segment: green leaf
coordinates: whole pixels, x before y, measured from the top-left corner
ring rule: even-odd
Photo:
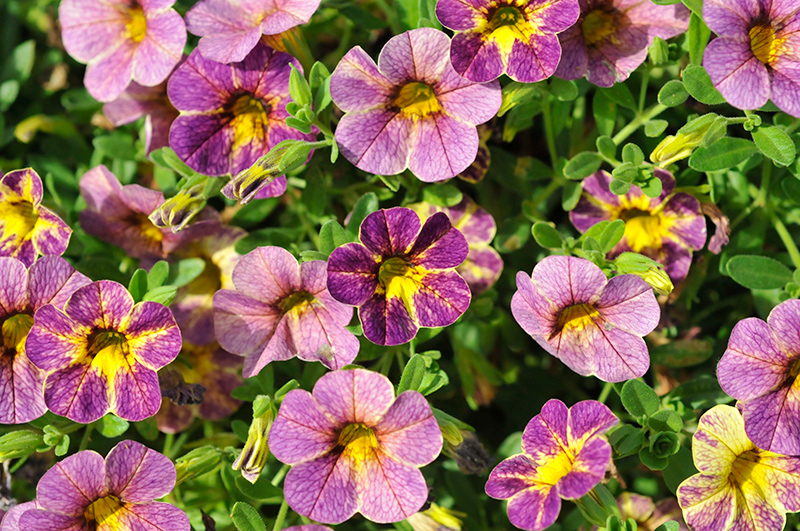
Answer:
[[[687,407],[691,409],[708,409],[718,404],[730,403],[733,399],[723,392],[716,378],[708,375],[703,375],[683,383],[670,392],[670,396],[678,399]]]
[[[713,349],[712,345],[709,341],[698,339],[680,339],[654,348],[650,350],[651,362],[654,364],[663,365],[673,368],[682,368],[700,364],[710,358],[713,353]]]
[[[652,452],[649,447],[640,449],[639,457],[642,464],[654,471],[664,470],[668,465],[670,460],[666,457],[659,457]]]
[[[787,197],[797,204],[800,204],[800,180],[795,177],[789,176],[781,182],[782,187]]]
[[[373,212],[377,211],[379,206],[378,198],[374,192],[368,192],[360,197],[353,208],[350,218],[346,226],[347,231],[357,236],[359,231],[359,227],[366,216]]]
[[[644,131],[646,136],[652,138],[660,136],[665,130],[669,125],[666,120],[656,119],[657,120],[652,120],[646,123],[644,127]]]
[[[54,452],[56,456],[60,457],[65,455],[69,452],[70,438],[69,434],[64,434],[61,438],[58,443],[54,448]]]
[[[600,167],[603,161],[599,153],[595,152],[584,151],[576,155],[566,163],[563,171],[565,178],[573,180],[581,180],[595,173]]]
[[[655,531],[680,531],[680,523],[674,520],[669,521],[665,522],[656,528]]]
[[[683,446],[677,452],[669,458],[669,463],[663,472],[663,477],[667,486],[672,492],[676,491],[679,484],[689,477],[697,473],[693,463],[692,452]]]
[[[335,220],[329,220],[321,228],[319,237],[320,245],[320,251],[328,256],[336,248],[350,241],[341,225]]]
[[[108,158],[115,159],[132,161],[136,159],[138,153],[131,135],[121,132],[115,132],[108,135],[95,137],[92,142],[94,147]]]
[[[142,269],[137,269],[132,276],[128,286],[128,290],[133,298],[135,303],[142,300],[148,290],[148,285],[147,272]]]
[[[410,358],[405,367],[396,391],[397,396],[404,391],[411,390],[418,391],[426,372],[426,365],[425,358],[418,354],[416,354]]]
[[[715,87],[705,69],[700,64],[691,64],[683,71],[683,80],[685,87],[689,93],[695,100],[708,105],[715,105],[725,103],[725,99]]]
[[[760,151],[779,165],[784,166],[790,165],[796,157],[796,150],[795,145],[790,136],[785,132],[777,127],[765,125],[757,128],[752,133],[753,140]]]
[[[129,422],[111,413],[109,413],[97,421],[96,428],[100,434],[107,438],[113,438],[118,437],[126,432],[130,426]]]
[[[616,195],[625,195],[630,191],[631,187],[631,183],[623,181],[618,179],[613,179],[609,185],[610,191]]]
[[[623,457],[637,453],[641,449],[644,442],[645,434],[645,430],[627,424],[623,424],[617,428],[608,435],[608,440],[619,457]]]
[[[525,219],[518,217],[504,220],[500,227],[495,241],[497,250],[502,253],[509,253],[517,250],[524,246],[530,238],[532,229],[529,222]]]
[[[297,103],[301,106],[306,106],[312,104],[312,94],[310,86],[302,74],[294,64],[290,64],[291,68],[289,83],[289,91],[293,101]]]
[[[622,158],[623,162],[632,164],[637,167],[642,165],[644,161],[644,155],[641,149],[638,145],[632,143],[628,143],[623,147],[622,152]]]
[[[624,235],[625,227],[625,221],[619,219],[609,223],[597,239],[597,240],[601,247],[604,254],[609,252],[617,245]]]
[[[189,258],[181,260],[170,268],[170,274],[166,283],[173,286],[180,287],[188,284],[199,276],[204,270],[206,266],[205,260],[201,258]]]
[[[623,83],[618,83],[608,88],[600,88],[598,92],[601,92],[609,99],[613,102],[621,106],[636,110],[637,106],[633,96],[629,88]]]
[[[423,200],[438,206],[447,207],[451,207],[459,204],[463,200],[463,195],[460,190],[453,185],[449,184],[427,186],[423,191]]]
[[[511,82],[502,89],[502,102],[497,114],[498,117],[501,117],[513,108],[532,99],[541,97],[541,91],[537,85],[529,83]]]
[[[331,102],[329,83],[330,73],[326,66],[317,60],[313,65],[309,74],[309,82],[311,90],[314,96],[314,111],[318,113],[322,112]]]
[[[558,249],[562,248],[564,240],[559,232],[551,225],[545,222],[536,222],[532,228],[532,235],[539,246],[548,249]]]
[[[616,105],[612,100],[601,91],[597,91],[593,99],[592,110],[598,130],[601,135],[611,136],[613,132],[616,120],[616,116],[617,112]]]
[[[6,60],[3,66],[2,76],[0,76],[3,80],[13,79],[21,83],[25,81],[30,77],[34,64],[36,56],[35,51],[35,40],[28,40],[16,46]]]
[[[252,506],[244,502],[236,502],[231,513],[232,520],[238,531],[266,531],[266,527],[261,517],[256,509]]]
[[[565,181],[562,191],[562,208],[566,211],[570,211],[575,208],[582,194],[583,190],[580,182],[574,181]]]
[[[734,281],[749,289],[778,289],[784,287],[787,283],[792,281],[792,271],[780,262],[769,257],[756,255],[738,255],[731,258],[727,263],[727,272]]]
[[[674,410],[668,409],[664,409],[656,412],[647,420],[648,427],[655,431],[671,431],[675,433],[680,432],[683,426],[683,422],[680,416]]]
[[[670,80],[662,87],[658,94],[658,101],[659,103],[668,107],[674,107],[683,104],[688,99],[689,94],[683,83],[679,80]]]
[[[704,51],[710,36],[710,30],[706,25],[698,14],[692,13],[690,19],[687,35],[690,60],[693,65],[701,65],[703,59]]]
[[[282,489],[271,484],[270,479],[265,476],[259,477],[255,483],[251,483],[241,476],[237,476],[234,482],[237,488],[245,495],[256,500],[270,500],[281,501]]]
[[[169,275],[169,265],[167,261],[161,260],[153,265],[147,275],[147,291],[163,285]]]
[[[178,287],[173,285],[169,285],[167,286],[161,286],[148,291],[144,296],[143,301],[150,301],[169,306],[175,298]]]
[[[640,379],[628,380],[624,385],[620,393],[621,400],[623,405],[628,412],[635,417],[650,416],[658,410],[660,405],[660,400],[654,390]]]
[[[734,166],[746,160],[757,151],[757,147],[750,141],[740,138],[724,137],[707,147],[700,147],[694,152],[689,160],[689,166],[697,171],[706,172],[716,171],[726,169]]]
[[[617,147],[612,138],[608,136],[599,136],[596,141],[596,146],[599,153],[603,156],[610,159],[615,159]]]
[[[571,80],[564,80],[557,77],[550,77],[550,91],[559,101],[572,101],[576,99],[579,93],[576,82]]]

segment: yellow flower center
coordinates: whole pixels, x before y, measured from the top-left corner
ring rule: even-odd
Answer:
[[[558,317],[555,333],[570,331],[579,331],[584,329],[602,319],[598,311],[593,306],[586,304],[577,304],[566,308],[562,310]]]
[[[202,256],[205,266],[201,274],[193,280],[185,287],[188,294],[197,295],[212,295],[222,287],[222,270],[214,263],[210,257]]]
[[[490,15],[488,22],[483,30],[483,34],[496,41],[501,50],[506,53],[510,53],[513,43],[517,40],[527,42],[533,29],[528,21],[526,17],[518,7],[508,5],[498,9]]]
[[[268,119],[269,106],[264,104],[261,99],[255,97],[249,94],[245,94],[238,97],[234,102],[231,108],[231,112],[234,118],[231,123],[233,130],[234,140],[232,149],[236,150],[250,143],[256,138],[263,138],[268,129],[269,117]]]
[[[300,291],[292,294],[284,299],[283,300],[281,306],[284,314],[294,310],[301,312],[309,305],[315,301],[315,297],[309,293],[304,291]]]
[[[560,479],[568,474],[572,470],[574,458],[567,449],[562,449],[557,455],[551,458],[545,463],[538,468],[536,480],[539,483],[554,486]]]
[[[669,234],[669,224],[665,218],[661,215],[637,209],[622,210],[619,217],[626,222],[624,236],[633,252],[640,252],[646,248],[653,248],[657,249],[661,247],[663,238]]]
[[[393,103],[394,106],[400,108],[405,115],[413,117],[424,117],[442,110],[441,105],[432,88],[428,84],[417,82],[413,82],[405,85],[401,88]]]
[[[394,258],[390,258],[382,263],[379,270],[379,282],[385,287],[391,284],[394,279],[398,277],[406,277],[412,269],[410,265],[403,258],[395,257]]]
[[[24,352],[24,342],[33,325],[33,316],[26,314],[17,314],[6,319],[2,324],[2,336],[3,342],[6,352],[12,351],[16,353]]]
[[[337,442],[337,446],[342,448],[343,454],[346,454],[358,463],[362,462],[368,458],[379,445],[377,438],[373,430],[362,423],[348,424],[340,433]]]
[[[760,450],[754,449],[745,452],[738,456],[732,464],[730,478],[736,482],[741,487],[750,483],[753,481],[753,474],[761,461]]]
[[[144,39],[147,27],[147,22],[141,6],[128,10],[128,12],[130,19],[126,26],[126,30],[129,38],[133,41],[137,43],[141,42]]]
[[[752,27],[749,31],[750,43],[751,49],[758,60],[765,64],[770,65],[776,61],[783,43],[783,39],[776,38],[776,34],[772,26],[768,24],[760,24]]]
[[[162,230],[153,224],[146,214],[140,213],[133,213],[125,220],[131,225],[138,228],[139,233],[149,242],[150,242],[159,248],[164,236]]]
[[[33,230],[38,220],[39,216],[33,204],[27,201],[20,201],[0,204],[0,220],[2,220],[3,230],[3,239],[6,240],[10,239],[14,242],[14,246],[18,246]]]
[[[91,334],[87,339],[87,348],[86,355],[90,360],[91,366],[97,368],[100,372],[108,377],[112,376],[117,373],[118,368],[129,365],[127,339],[124,334],[114,330],[100,330]]]
[[[581,30],[587,45],[593,45],[605,40],[611,35],[615,33],[617,24],[616,18],[613,14],[599,9],[592,11],[586,16],[581,24]]]
[[[120,521],[122,515],[120,514],[123,510],[123,505],[118,497],[110,495],[98,499],[90,504],[84,512],[84,517],[90,531],[102,529],[121,529],[123,524]]]

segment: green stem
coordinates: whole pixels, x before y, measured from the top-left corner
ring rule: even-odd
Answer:
[[[598,399],[599,403],[605,403],[605,402],[609,396],[611,391],[613,388],[613,384],[608,382],[607,381],[604,385],[604,386]]]
[[[174,438],[175,438],[173,433],[168,433],[165,437],[165,441],[162,450],[161,454],[168,455],[171,451],[171,449],[174,443]]]
[[[649,68],[645,68],[643,74],[642,83],[640,89],[639,98],[638,113],[640,114],[644,111],[644,107],[646,102],[646,97],[649,81]]]
[[[79,451],[83,451],[87,448],[90,438],[90,436],[94,428],[94,424],[88,424],[84,432],[83,436],[79,445]]]
[[[657,104],[642,114],[638,114],[633,120],[615,135],[612,139],[616,145],[619,145],[641,126],[668,109],[669,108],[661,104]]]
[[[784,224],[774,213],[770,212],[770,218],[775,229],[785,246],[789,254],[796,269],[800,269],[800,252],[791,235]]]
[[[174,460],[177,455],[180,451],[182,447],[186,442],[191,434],[195,430],[188,430],[190,431],[185,431],[180,435],[168,454],[165,453],[166,456]]]
[[[543,118],[544,122],[546,139],[548,150],[551,160],[551,165],[553,169],[553,173],[554,177],[561,177],[556,172],[556,168],[558,160],[558,156],[555,141],[555,135],[552,121],[552,117],[550,105],[550,95],[548,94],[543,97]]]
[[[564,180],[559,176],[555,176],[553,180],[549,183],[547,187],[539,190],[533,197],[531,203],[536,207],[547,200],[552,194],[563,186]]]
[[[271,484],[276,487],[280,484],[287,472],[289,471],[290,467],[289,465],[283,465],[279,470],[271,481]]]
[[[288,512],[288,504],[284,498],[282,503],[277,516],[273,527],[273,531],[281,531],[283,528],[283,523]]]
[[[758,196],[756,197],[755,202],[756,206],[765,206],[767,202],[769,188],[771,183],[772,170],[773,166],[772,162],[769,158],[765,157],[762,165],[763,169],[762,174],[762,181]]]

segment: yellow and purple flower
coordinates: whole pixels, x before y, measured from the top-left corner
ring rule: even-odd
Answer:
[[[726,350],[718,365],[717,374],[721,386],[725,392],[739,401],[738,405],[742,412],[747,436],[760,448],[788,455],[800,455],[800,380],[796,379],[800,371],[800,300],[790,299],[776,306],[770,313],[766,322],[757,318],[744,319],[734,327]]]
[[[448,53],[451,41],[443,32],[430,28],[419,28],[396,36],[388,41],[381,52],[377,65],[361,47],[352,48],[339,63],[330,79],[331,98],[345,114],[337,126],[335,135],[341,151],[349,161],[362,170],[382,175],[397,174],[408,168],[420,179],[427,182],[446,180],[466,170],[478,155],[479,139],[476,126],[489,120],[497,113],[501,104],[501,91],[498,83],[485,84],[473,83],[459,76],[451,66]]]
[[[649,355],[643,336],[653,331],[659,322],[660,309],[651,287],[637,275],[620,275],[609,280],[598,266],[585,259],[562,256],[548,256],[536,265],[531,276],[523,272],[517,272],[517,290],[512,299],[511,308],[515,320],[543,348],[577,373],[584,376],[594,375],[605,382],[619,382],[643,376],[649,367]]]
[[[457,73],[472,81],[481,83],[494,80],[504,73],[516,81],[527,83],[537,82],[552,76],[561,58],[561,48],[557,34],[566,30],[576,22],[580,13],[579,0],[440,0],[436,6],[436,16],[444,26],[455,31],[450,48],[450,58]]]
[[[423,221],[438,212],[444,212],[450,220],[454,228],[458,229],[466,238],[469,248],[469,253],[466,259],[456,270],[468,284],[473,295],[477,295],[487,290],[496,282],[503,270],[503,261],[498,252],[490,245],[496,233],[496,224],[492,215],[464,194],[460,203],[452,207],[440,207],[426,202],[410,205],[420,216]]]
[[[155,415],[161,405],[161,395],[156,371],[174,360],[181,348],[180,332],[168,308],[158,303],[146,301],[135,304],[132,297],[122,285],[111,281],[98,281],[77,289],[66,302],[63,312],[52,304],[42,306],[34,315],[34,322],[26,342],[26,354],[33,363],[48,374],[45,384],[45,402],[50,411],[87,425],[111,411],[123,419],[138,421]]]
[[[258,248],[242,257],[234,269],[232,278],[235,289],[221,289],[213,297],[215,329],[218,341],[228,351],[245,357],[243,375],[247,378],[254,376],[270,362],[286,360],[296,356],[305,361],[318,361],[331,369],[338,369],[352,362],[358,353],[359,345],[357,338],[345,328],[352,318],[352,309],[333,298],[326,287],[326,262],[318,260],[299,263],[290,253],[279,247],[270,246]]]
[[[331,253],[328,264],[328,289],[335,300],[360,308],[358,312],[365,337],[377,345],[400,345],[414,338],[420,327],[443,327],[452,324],[467,310],[471,299],[470,289],[466,282],[455,270],[467,257],[469,250],[467,241],[461,232],[453,227],[445,213],[436,213],[422,224],[418,215],[411,209],[399,207],[379,210],[368,215],[361,224],[359,234],[360,243],[350,243],[340,246]]]
[[[169,494],[175,486],[176,478],[175,467],[169,458],[135,441],[127,440],[116,445],[105,458],[91,450],[81,451],[57,463],[41,477],[37,486],[36,505],[25,510],[19,517],[19,530],[76,530],[121,531],[133,530],[190,531],[189,519],[183,511],[168,503],[153,501]]]
[[[792,1],[756,2],[749,0],[707,0],[703,6],[703,18],[709,28],[718,35],[705,49],[703,64],[715,86],[730,104],[741,109],[756,109],[766,104],[770,97],[779,109],[795,117],[800,117],[800,100],[797,96],[800,91],[800,38],[800,6]]]
[[[166,81],[154,87],[146,87],[134,82],[114,100],[107,103],[103,106],[103,113],[115,127],[131,123],[145,116],[145,152],[148,154],[153,151],[169,145],[169,131],[174,119],[178,116],[178,112],[171,104],[166,93]]]
[[[69,54],[78,61],[88,65],[84,80],[86,88],[95,99],[106,102],[114,100],[128,87],[132,80],[144,86],[154,86],[164,82],[181,58],[187,37],[183,19],[172,7],[174,0],[135,0],[110,2],[102,0],[63,0],[58,8],[64,46]]]
[[[626,79],[647,57],[648,49],[655,37],[668,39],[684,33],[688,27],[690,12],[684,5],[657,5],[649,0],[581,0],[581,14],[576,24],[559,35],[562,52],[561,60],[555,72],[556,77],[570,80],[585,77],[593,84],[604,87],[609,87]]]
[[[43,187],[41,179],[36,172],[29,168],[10,172],[0,178],[0,256],[17,258],[27,266],[32,264],[38,255],[61,255],[67,248],[72,231],[70,227],[53,212],[41,204],[43,197]]]
[[[742,416],[736,408],[725,405],[717,405],[702,416],[692,440],[693,463],[699,472],[682,482],[677,489],[677,497],[687,523],[693,531],[782,531],[786,520],[786,512],[800,512],[800,458],[781,455],[758,448],[747,437]]]
[[[328,372],[315,383],[312,393],[302,390],[291,390],[285,397],[269,434],[269,448],[278,460],[292,466],[285,479],[284,494],[288,505],[297,513],[322,523],[335,524],[343,522],[359,512],[368,519],[378,523],[388,523],[400,521],[419,511],[428,499],[428,488],[419,468],[432,462],[440,453],[443,442],[441,431],[426,399],[418,391],[406,391],[395,398],[392,383],[383,375],[362,369]]]
[[[212,176],[235,175],[248,168],[260,157],[281,141],[286,139],[313,140],[314,134],[305,134],[286,125],[286,105],[289,101],[289,79],[292,65],[301,70],[297,60],[287,53],[276,51],[260,42],[243,61],[226,65],[204,58],[196,49],[169,79],[167,90],[171,102],[180,112],[170,131],[170,144],[180,158],[195,171]],[[260,191],[258,198],[280,196],[286,190],[286,179],[282,175]]]
[[[686,278],[691,264],[693,251],[699,250],[705,245],[707,234],[706,223],[699,201],[692,195],[682,192],[674,193],[675,179],[669,172],[657,168],[654,175],[662,181],[662,194],[654,198],[646,197],[638,187],[632,187],[627,194],[620,196],[611,192],[609,188],[611,176],[602,170],[583,180],[583,193],[577,205],[570,213],[571,222],[582,233],[601,221],[622,219],[625,223],[625,231],[622,239],[608,256],[613,257],[623,252],[630,251],[643,254],[663,264],[668,275],[675,284]]]
[[[320,4],[320,0],[202,0],[186,13],[186,21],[189,33],[201,36],[198,46],[201,54],[207,59],[221,63],[241,62],[261,39],[262,34],[271,35],[279,34],[301,24],[307,23]]]
[[[551,399],[543,407],[541,413],[531,419],[522,434],[522,453],[509,457],[496,466],[490,475],[485,488],[487,494],[492,498],[509,500],[507,510],[510,522],[518,528],[530,531],[542,530],[554,523],[560,512],[561,499],[576,500],[588,494],[603,478],[612,456],[611,446],[602,434],[618,423],[618,419],[607,406],[599,402],[589,400],[580,402],[569,408],[559,400]]]
[[[88,278],[74,270],[63,258],[56,256],[45,256],[35,262],[28,270],[20,260],[6,257],[0,258],[0,325],[2,332],[0,347],[0,424],[20,424],[36,419],[47,411],[44,398],[45,373],[33,364],[26,354],[25,343],[34,321],[33,315],[42,305],[49,304],[61,308],[72,293],[78,288],[91,282]]]

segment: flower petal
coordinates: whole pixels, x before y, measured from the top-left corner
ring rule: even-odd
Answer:
[[[277,308],[263,303],[233,290],[219,290],[214,295],[213,301],[214,307],[214,321],[217,341],[227,350],[233,353],[246,356],[255,353],[267,342],[274,332],[281,314]]]
[[[568,435],[569,447],[575,454],[579,454],[583,443],[595,436],[604,433],[617,424],[619,420],[608,407],[601,403],[593,400],[585,400],[575,404],[570,408],[568,424]]]
[[[399,462],[419,467],[429,464],[440,454],[443,442],[441,431],[426,399],[420,393],[413,391],[407,391],[399,395],[380,421],[373,428],[379,442],[381,451]]]
[[[133,70],[133,59],[136,47],[132,41],[124,41],[111,53],[92,63],[87,66],[84,82],[85,87],[94,98],[102,102],[114,101],[130,84]]]
[[[106,280],[101,280],[77,289],[65,305],[65,313],[80,325],[97,329],[114,330],[119,330],[133,307],[133,299],[126,289],[119,283]]]
[[[661,311],[652,289],[646,282],[636,275],[620,275],[609,280],[603,293],[596,304],[598,311],[611,325],[638,336],[645,336],[654,330],[658,324],[661,316]]]
[[[737,515],[737,498],[735,490],[732,486],[727,477],[696,474],[680,484],[677,491],[677,496],[682,509],[684,518],[694,531],[710,531],[729,530]]]
[[[414,321],[408,309],[401,298],[395,297],[388,298],[382,293],[377,293],[360,306],[358,312],[364,335],[368,340],[378,345],[397,345],[406,343],[415,337],[419,327]]]
[[[364,245],[374,253],[386,258],[403,254],[410,254],[417,238],[421,236],[420,232],[421,224],[418,214],[410,209],[401,207],[382,209],[368,215],[361,224],[359,232],[359,238]]]
[[[611,460],[612,453],[610,444],[602,437],[593,437],[582,446],[577,454],[570,471],[557,482],[558,494],[565,499],[578,499],[584,496],[603,480],[607,468]]]
[[[431,115],[417,122],[416,136],[409,160],[409,169],[421,180],[425,182],[435,182],[447,179],[455,176],[467,169],[477,156],[479,141],[477,130],[473,125],[466,124],[448,115],[442,113]]]
[[[560,310],[571,305],[586,303],[590,304],[596,302],[600,297],[607,284],[607,280],[601,269],[589,261],[575,257],[555,256],[548,256],[539,262],[535,267],[532,274],[532,278],[537,290]]]
[[[350,460],[341,455],[331,453],[317,459],[296,465],[287,473],[284,484],[284,496],[290,508],[299,514],[319,522],[330,524],[337,524],[345,521],[352,517],[358,509],[357,482],[353,476]]]
[[[742,416],[736,408],[724,405],[718,405],[705,413],[701,418],[692,441],[692,450],[695,466],[701,473],[726,476],[730,471],[730,467],[739,455],[754,448],[747,436]]]
[[[186,41],[186,27],[182,17],[173,8],[161,13],[147,18],[147,29],[143,39],[134,53],[132,78],[142,86],[155,86],[166,80],[181,59]]]
[[[534,484],[533,479],[536,474],[537,466],[527,455],[519,454],[510,457],[502,461],[493,469],[485,486],[486,495],[496,499],[509,499],[520,493]]]
[[[142,504],[165,496],[171,492],[175,485],[176,476],[175,467],[169,458],[135,441],[126,440],[119,443],[110,451],[106,458],[106,473],[110,492],[117,496],[124,502]]]
[[[747,41],[723,37],[719,37],[710,42],[706,48],[703,63],[714,85],[732,106],[743,109],[756,109],[766,104],[770,95],[770,80],[765,65],[756,58],[751,49],[749,39]]]
[[[206,60],[201,54],[199,49],[192,52],[184,63],[180,65],[170,77],[167,86],[167,92],[172,105],[180,111],[210,112],[222,108],[236,89],[231,67],[211,60]]]
[[[44,385],[46,373],[42,371],[31,362],[23,352],[16,352],[6,350],[0,359],[0,423],[7,424],[19,424],[28,422],[42,416],[47,410],[44,400]]]
[[[466,238],[459,230],[452,226],[448,217],[445,213],[441,212],[435,214],[428,218],[416,238],[411,249],[408,254],[413,264],[431,270],[453,268],[461,264],[467,256],[469,249]]]
[[[358,472],[357,488],[361,502],[360,512],[369,520],[379,523],[390,523],[404,520],[421,509],[428,497],[428,488],[422,473],[416,468],[400,463],[379,450],[363,462],[363,468]]]
[[[457,33],[453,38],[451,43],[450,54],[451,63],[457,73],[473,82],[482,83],[493,81],[505,72],[506,65],[497,42],[493,40],[485,40],[481,32],[477,31],[469,31],[464,33]]]
[[[363,171],[383,175],[391,175],[400,173],[406,168],[413,125],[412,121],[404,118],[401,113],[391,109],[377,108],[359,113],[349,113],[343,116],[336,128],[335,137],[341,152],[350,162]]]
[[[61,255],[66,251],[72,231],[68,224],[50,210],[44,207],[39,207],[38,218],[32,232],[32,242],[39,255]]]
[[[527,43],[520,40],[515,40],[507,61],[506,74],[512,79],[519,82],[528,83],[538,82],[551,76],[555,71],[561,56],[561,49],[557,35],[541,35],[533,34]],[[561,4],[567,4],[562,0]]]
[[[58,462],[43,475],[37,486],[37,503],[40,508],[67,516],[82,516],[89,504],[109,493],[106,483],[106,471],[103,457],[91,450],[85,450],[77,453]]]
[[[110,410],[110,391],[108,378],[97,368],[85,362],[78,362],[48,374],[45,386],[45,399],[48,409],[57,414],[83,424],[88,424],[104,416]]]
[[[168,503],[158,502],[125,505],[118,523],[126,529],[141,531],[192,531],[187,515],[180,509]]]
[[[30,288],[30,305],[35,310],[46,304],[51,304],[58,308],[63,308],[68,299],[76,289],[91,283],[89,278],[75,270],[66,260],[59,256],[43,256],[34,263],[29,270]],[[0,273],[0,278],[6,278],[6,273]]]
[[[353,362],[358,352],[360,344],[355,336],[336,321],[327,308],[318,302],[308,304],[301,310],[288,312],[284,317],[291,336],[291,340],[299,358],[305,361],[319,361],[333,371]]]
[[[300,267],[296,259],[285,249],[273,246],[259,248],[241,257],[233,272],[233,281],[238,291],[248,296],[265,303],[275,303],[301,290]]]
[[[347,53],[339,63],[330,78],[330,89],[331,97],[336,105],[344,112],[364,111],[390,102],[394,92],[395,87],[378,69],[377,65],[360,46],[356,46]]]
[[[394,400],[394,389],[388,378],[379,373],[362,369],[331,372],[320,378],[314,386],[312,393],[318,407],[339,425],[358,423],[362,423],[369,427],[374,426],[390,407]]]
[[[356,243],[350,243],[337,247],[330,255],[327,267],[327,287],[332,297],[341,303],[358,306],[364,304],[375,292],[378,286],[378,275],[380,266],[379,257],[372,253],[363,245]]]
[[[138,362],[153,370],[157,370],[165,366],[176,358],[181,349],[181,333],[168,307],[158,303],[144,300],[133,307],[125,324],[120,330],[126,336],[128,346]]]
[[[526,489],[516,495],[509,500],[507,509],[510,522],[518,528],[533,531],[541,531],[554,523],[560,513],[561,501],[557,489],[547,485],[537,485]]]
[[[299,389],[290,391],[283,400],[277,416],[270,430],[268,443],[270,450],[278,460],[286,464],[294,465],[299,463],[316,459],[333,450],[337,441],[337,431],[338,426],[322,413],[319,406],[310,393]]]
[[[158,412],[161,402],[161,394],[156,371],[137,362],[123,366],[117,367],[112,382],[112,410],[121,418],[132,421],[141,421],[154,415]]]
[[[230,0],[205,0],[196,4],[186,14],[187,29],[192,34],[201,36],[198,48],[204,58],[221,63],[229,63],[242,61],[258,42],[262,34],[259,16],[263,6],[253,6],[253,2],[234,2]]]
[[[34,314],[34,325],[26,338],[26,354],[30,360],[40,368],[46,371],[52,371],[68,366],[74,362],[83,358],[86,352],[86,338],[92,330],[79,324],[51,305],[45,305]]]
[[[411,30],[391,38],[382,49],[378,61],[378,69],[390,82],[396,85],[401,85],[411,82],[421,82],[432,86],[440,80],[448,63],[448,51],[450,47],[450,40],[445,33],[433,28],[420,28]]]
[[[35,508],[26,511],[21,515],[19,523],[19,530],[31,530],[29,529],[44,530],[73,531],[84,531],[86,528],[86,519],[82,516],[66,516]]]
[[[417,291],[412,295],[413,305],[413,318],[420,327],[439,327],[448,326],[453,323],[468,309],[471,298],[471,292],[465,280],[457,273],[453,271],[435,271],[424,275],[417,286]]]

